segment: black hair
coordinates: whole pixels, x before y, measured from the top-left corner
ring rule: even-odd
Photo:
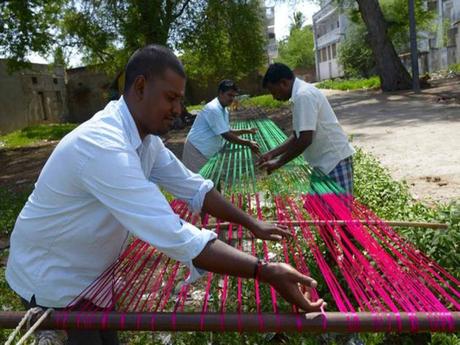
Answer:
[[[143,75],[147,79],[154,77],[162,77],[164,73],[168,68],[185,78],[186,76],[184,69],[180,61],[171,50],[163,46],[155,44],[151,44],[137,50],[130,58],[125,69],[125,79],[124,92],[126,93],[139,75]]]
[[[290,68],[286,65],[281,63],[274,63],[269,66],[263,79],[263,86],[265,89],[268,83],[272,84],[276,84],[282,80],[282,79],[286,79],[290,80],[294,79],[294,74]]]
[[[220,82],[218,86],[218,93],[225,92],[232,90],[236,92],[238,92],[239,91],[237,86],[236,85],[232,80],[226,79]]]

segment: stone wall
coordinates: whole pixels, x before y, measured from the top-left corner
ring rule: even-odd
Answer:
[[[103,72],[97,71],[87,67],[79,67],[81,68],[69,69],[67,71],[67,90],[68,94],[69,120],[71,122],[81,123],[92,117],[95,113],[104,108],[107,103],[112,97],[110,93],[110,86],[112,82],[112,78]]]
[[[63,67],[58,67],[40,64],[33,64],[27,69],[10,73],[7,67],[5,60],[0,60],[0,132],[2,134],[34,124],[60,122],[68,117],[67,98],[65,83],[65,71]]]

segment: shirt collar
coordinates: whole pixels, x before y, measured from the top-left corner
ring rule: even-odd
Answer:
[[[299,79],[297,78],[295,78],[292,89],[291,96],[290,100],[293,101],[294,97],[298,91],[299,87],[300,89],[300,84],[301,84]]]
[[[137,127],[131,114],[122,95],[118,102],[120,112],[124,128],[128,136],[128,138],[132,146],[137,150],[141,146],[142,142]]]
[[[219,100],[217,96],[214,100],[218,108],[225,114],[226,112],[226,108],[222,106],[222,105]]]

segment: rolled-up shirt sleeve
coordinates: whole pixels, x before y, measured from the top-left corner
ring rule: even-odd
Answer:
[[[201,230],[182,220],[174,212],[156,184],[146,178],[143,173],[139,159],[135,151],[118,149],[100,149],[95,156],[87,161],[81,172],[81,180],[84,188],[103,204],[126,229],[144,241],[149,243],[170,257],[185,264],[191,269],[190,281],[197,278],[203,273],[196,270],[192,261],[204,248],[209,241],[216,238],[216,234],[205,229]],[[195,186],[200,186],[196,180]],[[171,179],[177,178],[174,174]]]
[[[204,199],[207,193],[214,187],[213,181],[204,179],[201,175],[194,173],[185,167],[183,164],[170,150],[163,146],[156,156],[155,161],[149,179],[161,186],[176,197],[187,202],[191,211],[196,212],[201,211]]]

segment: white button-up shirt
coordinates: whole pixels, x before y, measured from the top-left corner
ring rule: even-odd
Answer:
[[[208,242],[216,237],[214,233],[207,230],[201,230],[182,220],[173,211],[157,184],[179,198],[187,201],[194,213],[200,210],[206,193],[213,187],[213,183],[188,170],[163,144],[159,137],[148,135],[141,141],[137,128],[124,100],[120,100],[110,103],[92,118],[64,137],[55,149],[42,170],[34,189],[16,222],[11,238],[11,247],[6,273],[6,278],[12,289],[28,301],[34,294],[38,305],[54,307],[65,307],[114,262],[125,246],[129,231],[171,257],[187,265],[191,270],[191,281],[200,275],[191,262],[204,248]]]
[[[222,134],[229,132],[231,129],[229,119],[229,114],[227,109],[221,105],[217,97],[207,104],[197,116],[187,137],[187,140],[199,151],[207,158],[211,158],[215,154],[223,148],[224,140]]]
[[[322,92],[312,85],[296,78],[293,86],[291,99],[292,101],[293,127],[296,137],[299,137],[301,131],[313,131],[312,142],[306,149],[303,154],[306,161],[312,166],[321,169],[325,174],[329,174],[340,161],[354,154],[355,151],[349,142],[347,136],[340,125],[334,112],[327,99]]]

